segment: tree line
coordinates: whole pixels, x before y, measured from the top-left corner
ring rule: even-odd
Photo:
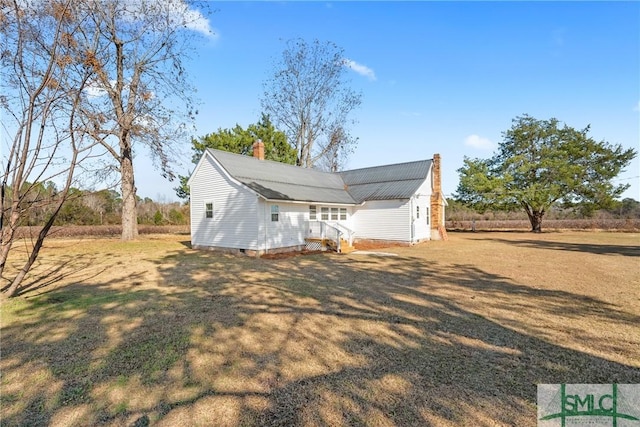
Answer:
[[[587,211],[578,207],[569,208],[558,206],[553,206],[546,212],[545,219],[552,220],[573,220],[596,219],[612,220],[623,219],[640,219],[640,201],[628,197],[621,200],[615,200],[606,208]],[[448,204],[446,211],[446,221],[495,220],[499,221],[522,220],[527,220],[528,218],[523,210],[508,211],[495,209],[477,210],[454,197],[447,198]]]
[[[96,226],[101,225],[121,225],[121,218],[123,206],[123,200],[120,194],[112,189],[105,189],[96,191],[84,190],[71,187],[65,196],[54,222],[53,226],[78,225]],[[63,196],[52,181],[45,183],[25,183],[33,189],[28,193],[28,197],[23,198],[21,207],[25,212],[18,226],[44,226],[51,215],[51,211],[56,208]],[[187,225],[189,221],[189,206],[176,202],[167,202],[155,201],[147,197],[143,198],[137,197],[137,211],[136,219],[138,224],[159,225]],[[12,188],[7,188],[7,192],[11,192]]]

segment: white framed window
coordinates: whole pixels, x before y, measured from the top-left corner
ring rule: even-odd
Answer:
[[[206,202],[205,203],[205,218],[208,219],[212,219],[213,217],[214,209],[214,205],[212,201],[208,201]]]
[[[420,206],[416,206],[416,219],[419,219],[420,217]]]
[[[429,213],[430,208],[428,207],[426,207],[426,215],[425,213],[426,220],[426,224],[429,225],[430,225],[430,211]]]
[[[339,212],[338,208],[331,208],[331,220],[333,221],[337,221],[339,217]]]
[[[321,220],[325,221],[329,220],[329,208],[327,207],[321,207]]]
[[[310,205],[309,208],[309,219],[313,221],[317,220],[317,206],[315,205]]]
[[[347,209],[345,208],[340,208],[340,220],[345,221],[347,220]]]
[[[271,221],[274,222],[278,222],[279,220],[279,206],[277,205],[271,205]]]

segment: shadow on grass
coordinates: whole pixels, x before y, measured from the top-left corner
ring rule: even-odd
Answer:
[[[627,328],[639,325],[640,317],[599,300],[561,291],[533,289],[467,264],[443,265],[415,257],[371,258],[318,255],[278,260],[253,259],[182,249],[156,262],[162,279],[157,287],[135,288],[142,278],[126,276],[91,286],[74,285],[25,302],[25,321],[3,328],[2,381],[32,381],[51,391],[21,395],[18,390],[2,393],[3,425],[47,425],[65,421],[70,424],[163,425],[205,424],[262,426],[415,425],[536,425],[536,383],[639,383],[640,368],[591,353],[572,349],[576,343],[546,336],[527,317],[563,319],[569,324],[586,319]],[[24,377],[33,367],[41,369],[43,378]],[[593,342],[612,354],[604,342]],[[520,316],[502,318],[511,312]]]
[[[54,262],[48,260],[44,263],[52,267],[44,268],[40,259],[36,261],[25,278],[16,295],[18,297],[26,295],[34,296],[43,294],[49,292],[60,284],[73,280],[84,281],[92,279],[99,276],[106,271],[109,267],[103,263],[103,259],[93,254],[84,254],[80,255],[65,255],[61,256]],[[21,262],[14,262],[14,272],[7,278],[2,278],[4,285],[0,288],[0,292],[3,292],[9,288],[11,284],[11,280],[17,272],[18,268],[23,267]],[[95,269],[96,265],[102,266]]]
[[[601,255],[618,255],[636,257],[640,257],[640,244],[636,245],[622,245],[600,244],[578,243],[565,242],[542,240],[537,240],[523,239],[519,240],[493,239],[493,241],[516,246],[536,249],[555,250],[579,252]]]

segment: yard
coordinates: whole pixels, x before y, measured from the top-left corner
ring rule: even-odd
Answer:
[[[640,383],[640,235],[636,233],[570,232],[540,234],[494,232],[490,233],[451,233],[449,241],[380,250],[395,256],[315,254],[279,259],[237,257],[189,249],[188,235],[150,235],[132,244],[104,238],[49,239],[33,278],[40,287],[15,300],[2,302],[1,343],[1,425],[65,425],[164,426],[191,425],[240,426],[419,426],[536,426],[536,383]]]

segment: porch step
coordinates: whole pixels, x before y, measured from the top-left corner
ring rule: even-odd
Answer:
[[[340,244],[341,250],[340,248],[340,253],[346,254],[355,251],[355,247],[349,245],[348,241],[341,239]],[[337,252],[337,249],[334,241],[330,240],[327,242],[327,246],[331,247],[331,249]]]
[[[347,244],[345,245],[341,245],[341,253],[346,254],[350,253],[356,250],[356,248]]]

